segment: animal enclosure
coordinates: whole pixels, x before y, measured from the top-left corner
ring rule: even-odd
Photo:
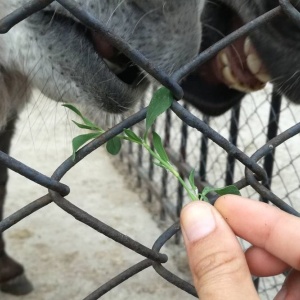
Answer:
[[[165,146],[169,156],[184,178],[188,175],[193,167],[197,174],[195,179],[199,189],[208,184],[222,187],[233,183],[242,191],[243,195],[260,199],[265,202],[271,203],[288,212],[297,216],[300,208],[298,203],[300,176],[298,170],[300,165],[298,143],[300,128],[297,118],[300,108],[288,103],[269,86],[266,90],[250,95],[228,113],[217,118],[210,118],[184,103],[174,101],[169,111],[160,117],[155,125],[156,131],[163,137]],[[56,169],[51,177],[45,175],[16,160],[5,153],[0,151],[0,163],[18,173],[48,189],[47,193],[0,222],[0,229],[3,233],[18,222],[52,202],[63,210],[91,228],[145,257],[127,270],[120,270],[120,274],[102,285],[84,299],[97,299],[134,275],[152,267],[162,278],[188,293],[197,297],[194,287],[166,269],[163,265],[169,258],[159,250],[173,236],[176,243],[180,242],[178,217],[182,206],[186,201],[186,196],[182,188],[164,171],[156,167],[151,157],[144,153],[142,147],[129,144],[123,148],[120,158],[136,178],[138,186],[145,186],[143,200],[156,204],[156,213],[171,226],[159,236],[151,249],[125,235],[84,211],[67,200],[67,196],[73,189],[63,183],[63,176],[80,161],[126,128],[132,128],[143,133],[143,120],[145,120],[147,101],[136,111],[113,127],[104,134],[79,150],[74,161],[70,158],[61,163]],[[174,73],[171,77],[152,64],[140,53],[129,47],[124,40],[108,31],[101,21],[94,22],[90,15],[80,9],[69,0],[56,0],[67,10],[88,27],[100,32],[117,48],[124,53],[136,64],[172,92],[175,100],[181,100],[183,93],[179,81],[196,67],[213,57],[216,53],[239,37],[248,33],[283,12],[300,25],[300,17],[288,0],[280,0],[280,5],[251,23],[245,25],[200,54],[196,59]],[[4,34],[18,22],[54,1],[32,1],[0,21],[0,33]],[[255,283],[263,299],[272,299],[285,277],[281,275],[277,277],[263,279],[255,278]]]

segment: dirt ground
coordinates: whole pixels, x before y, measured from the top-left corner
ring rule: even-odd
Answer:
[[[52,203],[14,226],[5,233],[7,248],[12,256],[25,265],[27,274],[34,286],[34,291],[27,296],[17,297],[0,293],[0,300],[39,300],[82,299],[101,285],[130,266],[143,259],[138,255],[82,224]],[[128,179],[124,179],[113,166],[111,159],[103,150],[97,150],[67,174],[62,181],[71,187],[71,193],[66,198],[104,222],[145,245],[150,247],[161,232],[157,225],[135,192],[128,187]],[[15,158],[49,176],[71,153],[71,139],[75,134],[75,130],[70,121],[72,117],[58,104],[42,99],[38,93],[34,101],[26,107],[18,124],[18,130],[13,141],[12,154]],[[168,299],[195,299],[168,283],[157,275],[153,269],[147,269],[105,295],[102,299]],[[46,193],[46,189],[11,171],[5,212],[6,216]],[[171,256],[167,266],[175,271],[179,276],[183,276],[172,263],[177,253],[170,247],[166,247],[162,250]]]

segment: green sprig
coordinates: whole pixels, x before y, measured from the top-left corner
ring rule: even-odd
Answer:
[[[140,145],[146,149],[155,160],[155,164],[160,167],[165,169],[175,176],[184,188],[192,201],[199,200],[208,201],[207,195],[212,192],[220,195],[231,194],[240,195],[239,190],[233,185],[221,188],[217,188],[206,186],[200,194],[195,183],[195,169],[192,170],[188,178],[188,183],[182,178],[176,168],[171,163],[164,147],[160,136],[154,131],[152,131],[152,136],[153,148],[149,145],[148,140],[149,131],[151,127],[155,122],[158,116],[165,112],[172,105],[173,97],[170,91],[164,87],[162,87],[155,92],[148,107],[146,117],[146,130],[143,138],[140,137],[130,129],[124,129],[124,134],[119,135],[109,140],[106,144],[106,148],[109,153],[113,155],[118,154],[122,146],[122,140],[126,140]],[[76,137],[72,140],[73,155],[72,156],[74,161],[77,151],[87,142],[98,137],[105,132],[104,130],[83,116],[77,108],[71,104],[64,104],[63,106],[71,110],[80,117],[83,122],[83,124],[73,121],[75,125],[82,129],[86,129],[92,131],[92,133],[83,134]]]

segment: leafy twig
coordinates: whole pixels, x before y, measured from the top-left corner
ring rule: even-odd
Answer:
[[[121,149],[121,140],[126,140],[143,146],[156,160],[154,163],[158,166],[165,169],[175,176],[187,192],[191,200],[199,200],[208,201],[207,194],[211,192],[214,192],[220,195],[229,194],[235,194],[240,195],[239,190],[233,185],[222,188],[205,187],[201,193],[198,192],[198,189],[195,184],[195,170],[193,169],[190,174],[188,180],[189,184],[182,178],[176,169],[171,163],[165,150],[160,136],[154,131],[152,132],[153,150],[148,142],[148,134],[151,127],[154,123],[159,115],[165,112],[171,106],[173,99],[171,92],[164,87],[163,87],[155,92],[147,110],[146,121],[146,130],[143,138],[139,137],[131,129],[124,129],[125,134],[119,135],[113,138],[106,143],[106,148],[109,153],[113,155],[118,154]],[[105,132],[104,130],[83,116],[77,108],[71,104],[64,104],[63,106],[70,109],[80,117],[83,122],[83,124],[73,121],[79,128],[89,130],[93,132],[75,137],[72,142],[73,152],[73,159],[75,159],[76,151],[80,148],[87,142],[98,137]]]

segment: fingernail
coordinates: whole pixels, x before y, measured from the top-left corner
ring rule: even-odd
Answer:
[[[202,202],[197,202],[189,205],[185,207],[181,221],[182,223],[182,228],[189,241],[192,242],[196,241],[210,234],[216,228],[216,224],[214,216],[212,212],[212,208],[209,204]]]

